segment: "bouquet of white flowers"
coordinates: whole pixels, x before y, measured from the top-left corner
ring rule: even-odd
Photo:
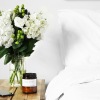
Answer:
[[[25,10],[24,5],[20,6],[22,7],[16,6],[17,7],[13,10],[7,11],[0,11],[0,58],[1,58],[5,55],[4,65],[10,62],[11,61],[14,65],[15,63],[15,67],[12,74],[11,73],[10,81],[11,85],[14,81],[14,79],[16,76],[18,81],[18,75],[22,73],[20,70],[19,65],[19,58],[24,57],[30,56],[33,51],[33,47],[34,47],[36,42],[40,40],[43,32],[44,32],[45,27],[47,24],[47,20],[43,17],[43,13],[42,12],[36,13],[35,11],[32,15],[26,8]],[[21,82],[21,79],[20,80]]]

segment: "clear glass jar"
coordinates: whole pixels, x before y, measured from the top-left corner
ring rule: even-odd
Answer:
[[[22,81],[23,73],[27,72],[26,71],[24,67],[24,57],[22,56],[14,56],[13,60],[10,64],[9,68],[10,72],[9,82],[12,87],[17,87],[22,85]]]
[[[22,85],[22,92],[25,93],[36,93],[37,91],[37,78],[36,73],[25,73],[23,74]]]

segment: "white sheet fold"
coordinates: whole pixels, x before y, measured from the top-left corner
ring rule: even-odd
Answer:
[[[100,80],[95,80],[97,81],[93,81],[89,83],[79,84],[74,85],[69,87],[70,88],[66,88],[66,91],[65,89],[64,94],[61,99],[60,97],[60,100],[100,100]]]

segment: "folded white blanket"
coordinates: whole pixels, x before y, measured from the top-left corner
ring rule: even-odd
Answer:
[[[88,83],[88,82],[92,83],[92,82],[100,79],[100,67],[98,66],[90,65],[92,66],[84,65],[83,65],[84,67],[81,66],[76,68],[77,67],[67,67],[62,71],[51,81],[47,88],[46,93],[46,100],[57,100],[59,96],[67,90],[70,89],[71,86],[74,86],[78,84],[84,83]],[[87,67],[87,71],[86,69]]]
[[[91,83],[78,84],[71,86],[68,88],[66,88],[65,92],[64,90],[64,95],[58,100],[100,100],[100,80],[96,80],[98,81],[89,82]]]

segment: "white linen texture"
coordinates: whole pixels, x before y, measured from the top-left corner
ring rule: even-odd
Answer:
[[[59,20],[60,24],[62,28],[63,42],[64,43],[63,58],[65,66],[65,69],[60,72],[49,84],[46,91],[46,100],[96,100],[100,100],[100,57],[100,13],[90,10],[61,10],[58,12]],[[63,92],[65,94],[59,99],[59,97]]]
[[[87,63],[91,65],[92,64],[100,64],[100,60],[99,62],[100,56],[100,20],[100,13],[89,10],[68,10],[64,11],[60,11],[59,16],[60,17],[59,19],[61,23],[64,40],[65,50],[65,64],[66,66],[73,65],[81,65],[85,63],[87,64]]]

